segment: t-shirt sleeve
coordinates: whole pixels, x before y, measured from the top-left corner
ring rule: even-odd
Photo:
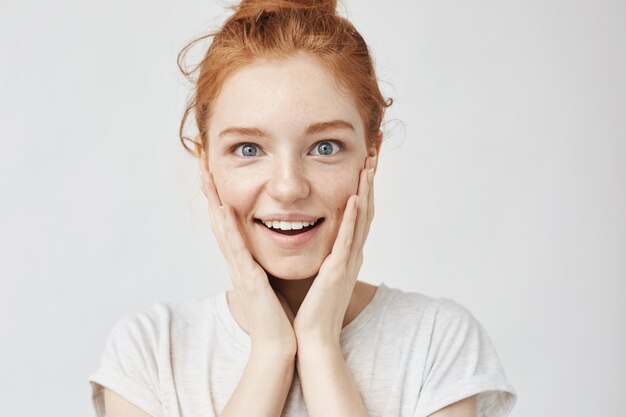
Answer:
[[[422,387],[421,386],[414,417],[426,417],[444,407],[460,400],[477,394],[477,417],[503,417],[508,415],[516,403],[517,395],[514,389],[507,379],[492,342],[483,327],[467,309],[454,301],[443,298],[438,300],[437,309],[435,313]]]
[[[114,325],[108,337],[98,370],[88,378],[92,388],[92,401],[98,417],[105,417],[104,408],[103,387],[107,388],[121,396],[134,405],[155,417],[162,417],[163,415],[159,392],[159,385],[156,350],[158,345],[157,325],[144,313],[136,313],[121,319]]]

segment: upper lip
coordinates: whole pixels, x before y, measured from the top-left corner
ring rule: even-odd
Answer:
[[[299,213],[272,213],[264,215],[254,217],[264,222],[271,221],[278,221],[301,222],[313,222],[321,218],[321,216],[313,216],[305,214]]]

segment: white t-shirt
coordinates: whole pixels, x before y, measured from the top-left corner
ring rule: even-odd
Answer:
[[[382,282],[369,304],[341,332],[341,349],[358,387],[369,417],[423,417],[461,399],[477,394],[477,417],[502,417],[508,415],[517,400],[516,391],[508,381],[490,338],[482,326],[467,309],[452,300],[443,298],[435,299],[421,294],[388,287]],[[239,382],[250,353],[250,338],[234,319],[227,302],[226,290],[211,296],[192,299],[173,304],[159,302],[145,312],[128,315],[116,323],[109,335],[99,368],[89,379],[92,385],[94,406],[99,417],[104,416],[102,386],[109,388],[154,417],[218,417]],[[308,417],[300,382],[296,372],[281,417]]]

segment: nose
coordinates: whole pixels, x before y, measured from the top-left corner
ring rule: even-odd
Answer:
[[[270,179],[267,185],[267,192],[272,198],[285,204],[290,204],[300,199],[306,198],[310,192],[310,185],[306,173],[306,169],[302,161],[298,161],[297,158],[283,158],[276,160],[271,169]]]

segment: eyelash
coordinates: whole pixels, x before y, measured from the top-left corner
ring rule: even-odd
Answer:
[[[328,157],[333,156],[344,149],[344,144],[336,140],[323,140],[316,143],[313,147],[315,150],[319,144],[326,142],[332,143],[339,149],[331,155],[313,155],[318,156]],[[246,142],[235,145],[231,148],[231,152],[235,153],[239,157],[245,159],[253,158],[255,156],[245,156],[237,154],[236,151],[239,148],[248,145],[256,146],[255,147],[262,152],[260,146],[254,143]]]
[[[237,156],[241,158],[246,159],[252,158],[251,156],[247,156],[239,155],[236,151],[238,148],[243,147],[247,145],[251,145],[256,147],[259,151],[260,149],[261,148],[257,145],[253,143],[245,142],[247,143],[243,143],[235,145],[232,149],[231,152],[234,152],[236,155]]]
[[[338,148],[336,152],[335,152],[330,155],[314,155],[317,156],[321,156],[328,157],[333,156],[344,149],[344,145],[340,142],[336,140],[324,140],[317,142],[313,147],[313,149],[317,149],[317,148],[321,143],[328,142],[334,144]]]

